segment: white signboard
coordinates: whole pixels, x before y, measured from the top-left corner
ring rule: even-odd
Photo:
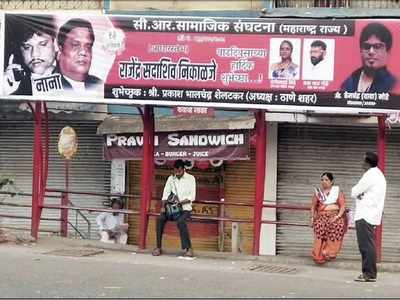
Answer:
[[[124,194],[125,192],[125,179],[126,165],[125,160],[117,159],[113,159],[111,165],[111,193],[117,193]]]

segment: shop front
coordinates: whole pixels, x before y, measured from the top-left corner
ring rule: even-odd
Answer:
[[[232,222],[222,222],[217,218],[246,219],[252,221],[254,197],[255,169],[255,160],[254,145],[250,142],[254,127],[255,118],[247,116],[224,118],[187,117],[160,117],[155,119],[155,147],[154,158],[155,166],[150,207],[150,216],[146,243],[147,247],[153,247],[155,243],[155,226],[156,216],[160,208],[160,201],[165,183],[172,170],[173,162],[177,159],[182,159],[190,162],[187,171],[196,177],[196,200],[193,207],[193,214],[203,219],[192,219],[189,226],[194,247],[199,250],[222,251],[231,251],[232,243]],[[98,128],[98,134],[104,135],[104,153],[105,159],[126,159],[127,173],[127,193],[134,196],[129,203],[129,208],[138,211],[140,207],[142,172],[141,168],[142,151],[141,147],[142,135],[142,124],[140,119],[119,117],[113,117],[105,120]],[[251,223],[241,223],[239,229],[240,243],[237,250],[248,254],[252,253],[253,233],[253,227]],[[169,223],[165,230],[165,247],[175,249],[180,247],[179,233],[174,223]],[[129,218],[129,244],[139,244],[139,216],[132,214]],[[229,206],[229,203],[245,203],[249,206]]]
[[[76,131],[78,139],[78,150],[74,159],[69,162],[69,187],[72,191],[108,193],[110,189],[110,162],[103,160],[101,137],[96,135],[97,127],[105,114],[71,113],[66,113],[59,110],[49,112],[49,145],[48,176],[47,189],[65,189],[66,162],[59,154],[57,147],[60,132],[64,126],[70,126]],[[34,142],[34,122],[32,113],[18,109],[20,102],[11,102],[7,105],[0,105],[1,112],[0,131],[0,177],[5,176],[14,180],[17,191],[28,194],[28,196],[7,197],[6,201],[22,205],[30,205],[31,201],[33,172],[32,167],[32,146]],[[25,217],[21,218],[7,217],[2,218],[2,226],[28,230],[31,222],[30,217],[31,207],[1,206],[0,208],[0,214]],[[59,232],[61,222],[46,220],[51,218],[60,219],[60,211],[52,209],[43,209],[42,216],[45,220],[41,222],[41,231]],[[108,197],[92,197],[88,195],[70,195],[70,201],[77,206],[104,207],[103,203],[108,201]],[[72,224],[86,236],[88,236],[88,224],[81,216],[77,216],[75,211],[70,211],[69,217]],[[90,238],[97,238],[98,231],[95,225],[95,214],[90,214],[83,212],[91,224]],[[45,198],[46,203],[58,205],[61,203],[61,193],[53,193],[56,198]],[[69,225],[69,232],[72,236],[76,236],[77,232]]]
[[[265,200],[269,203],[274,199],[277,206],[289,205],[303,207],[310,207],[313,189],[319,186],[320,176],[323,172],[332,172],[335,177],[335,184],[339,185],[345,195],[347,208],[354,209],[354,200],[350,198],[351,189],[357,182],[363,173],[362,166],[363,154],[367,151],[378,151],[378,122],[376,117],[325,116],[321,115],[308,116],[300,114],[295,116],[267,114],[267,123],[276,125],[276,143],[270,150],[271,154],[276,153],[276,168],[274,168],[274,161],[268,160],[267,178],[276,176],[276,192],[271,196],[266,196]],[[400,207],[397,200],[400,190],[398,171],[400,165],[399,150],[400,133],[398,123],[392,125],[387,118],[386,125],[386,178],[388,186],[382,228],[382,261],[400,261],[399,240],[397,229],[400,224],[397,217]],[[312,248],[313,238],[312,228],[308,226],[309,218],[309,210],[287,209],[278,208],[274,210],[273,216],[265,217],[266,221],[275,218],[278,224],[274,226],[275,235],[268,232],[268,236],[262,236],[266,244],[271,243],[275,245],[276,255],[303,256],[309,256]],[[350,229],[346,234],[340,257],[347,259],[359,259],[359,253],[354,229]],[[271,146],[274,142],[271,137],[268,141]]]
[[[386,146],[384,118],[386,114],[400,110],[400,88],[396,81],[400,76],[400,68],[394,55],[400,48],[396,37],[398,20],[378,19],[328,19],[220,18],[113,15],[86,15],[86,20],[94,27],[93,59],[90,70],[100,87],[92,91],[81,84],[71,88],[63,85],[63,69],[47,77],[31,76],[29,72],[19,74],[32,86],[23,92],[7,93],[6,89],[0,91],[3,99],[32,101],[33,120],[32,235],[37,236],[46,188],[50,186],[51,175],[47,168],[43,144],[47,137],[41,133],[46,120],[46,102],[91,104],[98,103],[140,108],[140,117],[112,117],[104,121],[97,130],[103,137],[105,162],[99,164],[107,167],[109,159],[130,160],[126,168],[128,191],[134,195],[128,213],[131,223],[130,242],[138,244],[142,250],[154,241],[154,221],[164,181],[170,172],[168,162],[179,158],[194,161],[192,171],[198,178],[199,198],[195,209],[199,216],[192,225],[198,248],[223,250],[234,239],[244,253],[283,254],[305,253],[311,234],[302,223],[301,233],[289,225],[283,225],[282,218],[294,218],[293,223],[305,219],[299,213],[286,216],[280,205],[292,201],[306,204],[321,172],[331,169],[347,194],[360,172],[359,165],[364,150],[376,149],[381,160],[379,167],[388,173],[388,179],[396,186],[396,165],[398,161],[396,149],[396,129],[389,132],[387,138],[391,142]],[[216,118],[157,120],[155,107],[175,107],[179,106],[211,108],[247,110],[255,116],[249,120],[220,120]],[[49,18],[11,13],[4,15],[4,66],[19,53],[14,40],[18,28],[38,23],[42,27],[50,27]],[[283,113],[286,117],[299,113],[307,115],[328,114],[339,116],[374,116],[374,122],[360,126],[342,123],[289,124],[281,119],[265,122],[265,113]],[[392,203],[397,196],[396,187],[389,187],[387,206],[392,208],[378,230],[378,236],[387,225],[383,238],[392,257],[396,257],[392,228],[396,227],[395,218],[389,215],[398,211]],[[364,79],[365,52],[371,50],[384,52],[386,58],[381,60],[384,77]],[[374,47],[361,39],[377,28],[391,38]],[[167,244],[177,246],[176,230],[169,226]],[[343,255],[350,257],[356,248],[349,241]],[[248,135],[240,130],[253,130],[254,143]],[[96,188],[95,183],[87,182],[84,189]],[[48,14],[66,21],[70,16]],[[166,140],[170,149],[159,149]],[[52,209],[73,209],[64,205]],[[105,176],[97,182],[108,181]],[[240,224],[235,228],[233,218]]]

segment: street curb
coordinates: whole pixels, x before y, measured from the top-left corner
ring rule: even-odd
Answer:
[[[240,254],[233,254],[226,252],[195,251],[196,257],[201,258],[230,260],[235,261],[254,261],[266,263],[281,264],[297,266],[314,266],[322,268],[331,268],[361,271],[361,257],[359,261],[352,260],[336,259],[335,261],[331,261],[323,265],[316,265],[311,257],[299,257],[279,255],[275,256],[256,256]],[[99,248],[100,249],[114,251],[133,252],[145,254],[151,254],[151,249],[140,250],[137,245],[127,245],[109,244],[94,240],[85,240],[73,239],[51,236],[53,237],[42,237],[36,243],[45,245],[48,244],[58,247],[62,246]],[[378,271],[383,272],[400,272],[400,263],[384,262],[377,264]],[[167,250],[163,252],[167,255],[175,255],[180,251]]]

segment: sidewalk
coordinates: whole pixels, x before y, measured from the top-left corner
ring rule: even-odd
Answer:
[[[150,255],[152,249],[140,250],[134,245],[126,245],[108,244],[93,240],[84,240],[64,238],[55,236],[49,237],[40,237],[37,243],[40,246],[52,248],[85,247],[116,251],[121,251],[141,253],[147,253]],[[299,266],[305,265],[312,266],[316,265],[310,257],[292,257],[279,255],[277,256],[255,256],[239,254],[232,254],[227,252],[195,251],[196,256],[212,259],[221,259],[235,261],[243,260],[250,261],[258,261],[268,263],[281,264]],[[345,260],[339,258],[324,265],[320,266],[322,268],[333,268],[359,271],[361,267],[361,261]],[[377,265],[380,272],[400,272],[400,263],[383,262]],[[165,255],[177,255],[177,251],[169,251],[164,251]]]

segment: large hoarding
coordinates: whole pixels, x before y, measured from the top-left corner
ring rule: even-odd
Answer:
[[[84,15],[77,18],[69,14],[4,14],[4,68],[1,93],[3,98],[81,102],[103,102],[121,104],[183,105],[237,108],[261,108],[273,111],[313,111],[363,113],[387,113],[400,109],[400,65],[398,61],[400,50],[400,21],[388,19],[242,19],[96,15]]]

